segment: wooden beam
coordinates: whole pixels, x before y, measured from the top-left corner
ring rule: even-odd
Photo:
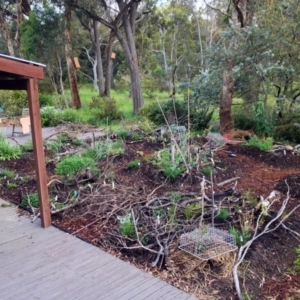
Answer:
[[[0,56],[0,71],[6,72],[12,74],[20,75],[32,78],[43,79],[44,79],[44,75],[43,68],[42,66],[38,66],[32,65],[28,63],[16,61],[8,59],[2,58]]]
[[[49,201],[48,192],[45,162],[43,144],[42,131],[41,122],[39,101],[38,94],[38,87],[36,79],[27,79],[27,87],[30,116],[31,124],[32,136],[34,151],[36,171],[38,194],[39,192],[39,202],[40,206],[41,222],[43,227],[47,227],[51,225],[51,217]]]
[[[15,79],[11,80],[0,80],[0,90],[27,90],[27,80],[25,79]]]

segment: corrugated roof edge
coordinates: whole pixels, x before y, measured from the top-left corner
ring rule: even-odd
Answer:
[[[23,59],[7,55],[3,54],[0,53],[0,57],[6,58],[8,59],[17,61],[25,63],[32,64],[38,66],[46,67],[46,65],[39,63]]]

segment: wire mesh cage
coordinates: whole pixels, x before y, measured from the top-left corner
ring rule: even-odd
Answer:
[[[202,260],[208,260],[223,254],[233,251],[237,249],[235,238],[233,235],[225,231],[208,226],[204,226],[200,228],[188,233],[181,235],[179,248],[184,251]]]

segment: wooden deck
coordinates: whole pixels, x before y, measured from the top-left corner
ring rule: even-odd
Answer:
[[[41,228],[40,221],[32,223],[28,217],[18,215],[15,207],[0,199],[0,300],[11,299],[69,299],[107,299],[111,300],[116,299],[165,299],[191,300],[196,298],[136,268],[128,263],[124,262],[77,238],[51,226],[45,229]]]

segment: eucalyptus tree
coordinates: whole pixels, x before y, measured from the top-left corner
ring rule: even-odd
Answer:
[[[66,3],[65,1],[64,9],[65,23],[65,28],[64,32],[65,36],[65,51],[67,64],[69,81],[72,100],[73,104],[76,109],[80,109],[81,107],[81,102],[78,88],[76,72],[74,63],[73,59],[72,38],[71,24],[72,14],[71,8],[67,1]]]
[[[182,82],[190,79],[201,65],[201,56],[199,53],[198,41],[199,35],[195,15],[194,7],[184,1],[171,1],[167,3],[155,8],[143,23],[138,23],[137,32],[138,49],[141,58],[140,62],[146,76],[149,74],[153,77],[153,80],[159,80],[161,88],[167,87],[172,94],[175,82]]]
[[[62,94],[64,96],[65,104],[68,108],[68,103],[65,96],[63,78],[64,76],[63,65],[65,61],[64,56],[64,35],[62,34],[65,28],[64,23],[63,15],[57,12],[55,7],[49,6],[39,7],[35,6],[29,14],[29,18],[23,21],[21,25],[21,42],[24,55],[27,59],[39,61],[46,64],[46,72],[50,79],[56,95]]]
[[[129,69],[131,84],[131,93],[133,100],[133,110],[135,114],[138,114],[141,107],[143,107],[144,103],[141,87],[141,83],[139,71],[138,58],[135,41],[136,25],[137,19],[142,16],[144,7],[148,4],[140,1],[132,0],[100,1],[102,2],[95,1],[78,0],[65,0],[74,10],[78,10],[86,14],[90,18],[99,22],[111,30],[120,43],[123,49]],[[99,12],[99,5],[101,9]]]
[[[5,40],[7,45],[8,53],[13,56],[16,54],[22,57],[23,56],[21,46],[20,39],[21,41],[20,27],[25,15],[27,16],[31,10],[30,4],[32,3],[27,0],[0,0],[0,27],[2,31],[2,34]]]

